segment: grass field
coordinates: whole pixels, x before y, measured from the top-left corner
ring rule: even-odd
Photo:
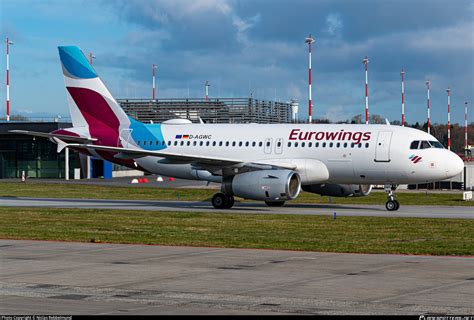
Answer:
[[[134,186],[127,187],[73,184],[31,183],[20,183],[4,182],[0,184],[0,197],[34,197],[57,198],[108,199],[115,199],[120,200],[124,199],[139,200],[173,200],[208,201],[216,191],[215,189],[201,189],[191,188],[187,189],[181,188],[177,189],[157,188],[146,188]],[[397,198],[402,205],[431,205],[454,206],[474,206],[474,201],[462,201],[462,194],[444,193],[428,193],[427,196],[424,192],[416,193],[400,193],[397,194]],[[341,204],[375,204],[384,205],[386,201],[386,194],[383,192],[372,192],[369,196],[365,197],[351,198],[331,198],[332,203]],[[292,202],[296,203],[329,203],[329,198],[310,193],[302,192],[298,198]]]
[[[329,252],[390,253],[438,255],[474,255],[474,220],[449,219],[359,217],[339,217],[335,220],[328,216],[276,215],[209,213],[185,213],[138,211],[79,209],[24,208],[0,207],[0,239],[15,239],[55,240],[89,242],[93,239],[104,242],[227,247],[246,248],[284,249]]]

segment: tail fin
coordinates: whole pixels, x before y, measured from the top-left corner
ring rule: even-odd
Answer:
[[[71,116],[74,127],[88,127],[91,136],[100,139],[104,144],[109,142],[116,144],[119,133],[121,129],[130,125],[130,121],[128,117],[101,80],[79,47],[75,46],[61,46],[58,47],[67,93],[68,102]]]

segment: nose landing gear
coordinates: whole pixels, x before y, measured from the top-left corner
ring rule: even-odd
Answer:
[[[385,205],[386,209],[389,211],[396,211],[398,210],[400,206],[399,202],[395,199],[395,195],[393,191],[396,189],[396,186],[392,186],[388,185],[389,186],[385,186],[385,190],[387,193],[387,201]]]

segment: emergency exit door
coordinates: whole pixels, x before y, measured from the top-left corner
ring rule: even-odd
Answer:
[[[382,131],[378,133],[377,141],[375,151],[375,161],[378,162],[390,162],[390,146],[392,134],[392,132],[388,131]]]

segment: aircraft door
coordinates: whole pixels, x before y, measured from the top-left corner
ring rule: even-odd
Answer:
[[[264,153],[269,154],[272,152],[272,145],[273,139],[271,138],[266,138],[264,142]]]
[[[117,145],[119,148],[121,144],[124,148],[128,148],[129,146],[129,141],[131,136],[132,130],[133,129],[122,129],[120,133]]]
[[[282,138],[278,138],[277,140],[276,138],[275,149],[275,154],[282,154],[283,148],[283,140]]]
[[[392,134],[392,132],[388,131],[382,131],[378,133],[377,141],[375,151],[375,157],[374,161],[377,162],[390,162],[390,146]]]

